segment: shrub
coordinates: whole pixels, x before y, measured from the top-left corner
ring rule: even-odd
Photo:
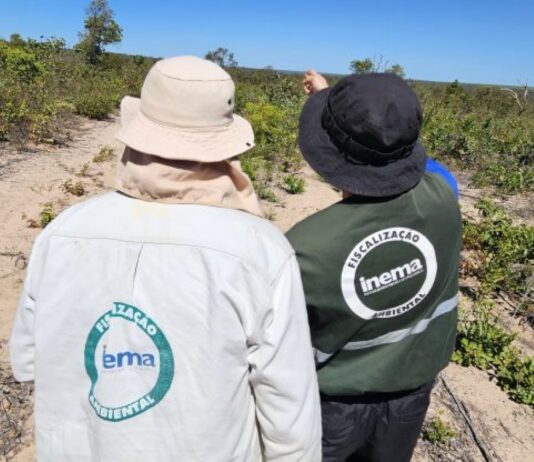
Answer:
[[[275,169],[285,172],[297,171],[302,163],[302,157],[297,149],[297,136],[298,118],[301,107],[301,91],[294,79],[279,78],[273,73],[265,72],[263,80],[259,80],[255,87],[251,87],[247,81],[244,86],[247,91],[248,100],[241,103],[243,114],[251,123],[254,129],[257,145],[253,152],[256,157],[261,157],[273,165]],[[238,86],[238,100],[241,92]],[[255,74],[251,75],[256,79]]]
[[[520,403],[527,404],[534,407],[534,357],[530,356],[522,357],[520,351],[516,348],[510,347],[503,352],[500,356],[495,359],[495,365],[497,369],[496,375],[498,383],[510,396],[512,400]]]
[[[61,39],[53,38],[40,41],[24,40],[19,37],[11,43],[0,40],[0,140],[7,140],[21,146],[29,141],[55,143],[59,141],[65,132],[64,128],[64,119],[74,113],[98,119],[105,118],[120,102],[123,96],[127,94],[138,96],[146,73],[155,60],[148,58],[141,59],[117,54],[104,54],[99,66],[90,66],[84,62],[81,55],[65,48],[65,42]]]
[[[97,154],[93,157],[92,162],[97,164],[107,162],[113,160],[115,156],[114,150],[112,147],[108,146],[103,146]]]
[[[457,84],[444,87],[416,85],[416,89],[423,103],[424,113],[422,136],[423,142],[431,154],[446,161],[459,169],[473,168],[477,174],[474,179],[476,184],[486,186],[491,185],[502,191],[511,193],[534,190],[532,163],[534,152],[534,109],[531,105],[523,111],[519,111],[512,99],[501,91],[490,88],[479,88],[474,91],[468,91]],[[508,174],[508,179],[504,174],[505,170]]]
[[[91,177],[91,168],[89,163],[84,163],[81,167],[78,173],[76,173],[77,176],[82,177]]]
[[[523,297],[530,292],[528,281],[534,270],[534,227],[525,225],[514,226],[502,207],[497,206],[490,199],[482,199],[476,205],[482,215],[481,223],[464,222],[464,245],[466,249],[478,251],[482,258],[482,263],[473,267],[470,271],[471,275],[480,279],[482,289],[481,296],[495,290],[502,290],[518,297]]]
[[[82,182],[78,181],[75,183],[71,180],[69,179],[62,184],[62,188],[65,192],[79,197],[84,195],[86,191],[84,186]]]
[[[73,108],[66,99],[59,96],[60,92],[65,91],[68,79],[66,70],[70,65],[63,60],[64,42],[57,39],[52,39],[41,42],[16,40],[16,45],[0,44],[0,139],[6,139],[22,146],[28,141],[43,142],[56,142],[56,133],[63,117]]]
[[[506,391],[512,400],[520,403],[529,405],[534,407],[534,358],[530,356],[523,356],[520,350],[512,345],[515,336],[507,333],[498,323],[498,318],[491,314],[492,302],[485,301],[477,304],[471,316],[463,316],[459,325],[456,347],[452,360],[463,366],[473,365],[480,369],[490,371],[495,377],[499,386]]]
[[[56,216],[56,212],[54,211],[53,204],[49,202],[46,202],[43,206],[43,207],[39,215],[39,223],[41,227],[41,228],[45,228]]]
[[[422,433],[423,440],[430,442],[432,444],[446,444],[452,439],[457,437],[458,433],[453,428],[450,424],[442,420],[438,414],[429,422],[424,425]]]
[[[43,65],[35,54],[22,48],[16,47],[10,47],[5,44],[0,44],[0,63],[4,69],[4,72],[9,73],[21,83],[31,83],[44,74],[45,70]]]
[[[8,140],[22,145],[28,141],[57,143],[63,131],[63,120],[74,112],[95,119],[104,119],[117,107],[124,95],[138,96],[145,76],[155,59],[110,53],[102,53],[96,66],[87,64],[80,53],[66,49],[64,40],[54,38],[38,41],[17,37],[12,42],[0,41],[0,140]],[[499,89],[479,87],[473,88],[455,82],[450,85],[412,84],[424,107],[422,139],[430,154],[459,169],[475,169],[473,181],[478,186],[493,186],[499,190],[510,194],[534,190],[534,102],[527,101],[526,107],[520,111],[513,99]],[[302,164],[302,158],[297,148],[297,136],[299,115],[305,99],[302,89],[301,76],[285,74],[270,70],[251,70],[232,67],[228,69],[237,83],[235,110],[249,119],[255,129],[257,146],[252,156],[262,158],[270,164],[269,169],[286,173],[298,172]]]
[[[257,144],[261,145],[270,144],[275,144],[282,141],[286,132],[285,128],[287,121],[283,110],[273,104],[265,102],[246,102],[244,109],[245,115],[253,127]]]
[[[475,366],[484,370],[489,369],[497,357],[504,353],[514,340],[514,335],[507,334],[504,330],[498,323],[497,317],[491,313],[492,303],[485,301],[478,304],[474,310],[472,316],[463,318],[459,324],[456,350],[453,356],[453,361],[463,366]]]
[[[255,189],[258,196],[261,199],[274,203],[278,202],[278,199],[276,195],[267,185],[263,184],[255,185]]]
[[[83,116],[93,119],[102,120],[108,117],[108,116],[112,111],[114,107],[113,102],[107,95],[99,94],[91,94],[87,93],[81,95],[76,99],[75,104],[76,113]]]
[[[297,194],[305,192],[305,179],[301,178],[296,175],[291,174],[284,177],[283,180],[283,188],[290,194]]]
[[[514,156],[501,156],[498,161],[493,160],[482,164],[479,170],[473,175],[472,182],[475,186],[482,187],[493,186],[500,191],[511,194],[526,191],[534,191],[534,158],[527,162],[523,163]]]
[[[274,156],[267,146],[255,146],[253,149],[240,156],[241,165],[244,171],[250,178],[253,182],[255,184],[259,182],[271,182],[274,176],[275,160]]]

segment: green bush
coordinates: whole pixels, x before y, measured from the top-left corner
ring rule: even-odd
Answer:
[[[500,356],[495,359],[495,366],[497,369],[496,375],[498,384],[506,391],[514,401],[534,407],[534,357],[530,356],[522,357],[519,349],[511,347],[503,352]]]
[[[64,119],[75,112],[85,116],[100,119],[104,118],[115,109],[126,94],[138,96],[146,73],[155,60],[148,58],[143,58],[114,54],[105,54],[99,66],[92,66],[85,63],[79,54],[65,48],[65,41],[55,38],[39,41],[18,39],[11,42],[0,41],[0,140],[6,140],[22,145],[28,142],[56,142],[63,134]]]
[[[525,162],[522,162],[513,156],[501,156],[498,160],[490,161],[481,164],[480,168],[473,176],[472,181],[475,186],[482,187],[493,186],[499,190],[506,193],[512,194],[524,191],[534,191],[534,149],[532,158]]]
[[[520,403],[529,405],[534,407],[534,358],[530,356],[523,356],[520,350],[512,345],[515,336],[509,334],[499,325],[497,317],[491,313],[492,303],[484,300],[476,306],[471,316],[467,317],[463,316],[459,324],[456,347],[452,360],[463,366],[475,366],[480,369],[490,371],[495,377],[499,386],[507,392],[512,400]]]
[[[22,48],[11,46],[0,43],[0,65],[3,69],[4,73],[10,74],[21,83],[28,83],[33,82],[44,74],[45,68],[36,55]]]
[[[76,113],[83,116],[93,119],[102,120],[108,117],[113,110],[114,106],[113,102],[108,95],[98,94],[91,94],[87,93],[81,95],[76,99],[75,104]]]
[[[441,419],[439,415],[436,416],[430,421],[423,426],[422,436],[423,440],[430,442],[432,444],[441,444],[443,445],[449,443],[450,440],[458,436],[458,433],[451,426],[451,425]]]
[[[525,225],[514,226],[502,207],[497,206],[490,199],[481,199],[476,206],[483,216],[480,224],[468,221],[464,223],[464,245],[466,249],[476,251],[482,256],[482,264],[470,269],[470,275],[477,277],[480,281],[482,289],[481,296],[496,290],[502,290],[516,297],[524,297],[530,291],[528,282],[534,270],[534,227]]]
[[[252,181],[254,183],[261,181],[270,181],[272,178],[273,163],[271,162],[272,158],[266,153],[262,152],[261,147],[257,146],[255,148],[240,156],[240,161],[242,169],[249,177]]]
[[[510,335],[498,324],[498,320],[496,316],[491,313],[492,306],[492,302],[484,301],[478,304],[474,310],[472,317],[467,319],[462,319],[458,326],[457,347],[452,360],[463,366],[475,366],[484,370],[489,369],[497,357],[504,353],[510,346],[514,339],[514,335]]]
[[[44,204],[43,203],[43,208],[40,213],[39,216],[39,223],[41,227],[41,228],[45,228],[56,216],[57,215],[55,211],[54,212],[53,204],[49,202],[48,202]]]
[[[278,107],[270,103],[264,102],[246,102],[244,108],[244,114],[254,128],[256,142],[261,145],[270,144],[275,144],[283,140],[286,132],[285,127],[287,121],[284,111]]]
[[[270,202],[274,203],[278,202],[278,199],[275,193],[270,189],[268,185],[264,184],[256,184],[255,187],[256,192],[259,198],[267,201]]]
[[[305,180],[295,175],[290,175],[284,176],[283,181],[283,188],[290,194],[299,194],[305,192]]]
[[[422,136],[423,142],[430,154],[449,163],[459,169],[473,168],[476,173],[474,180],[476,185],[496,187],[500,191],[511,193],[534,190],[533,178],[534,134],[534,107],[531,103],[521,112],[512,98],[500,89],[484,88],[468,91],[456,83],[446,87],[417,85],[416,89],[423,103],[424,113]],[[503,175],[504,170],[508,173],[508,177]]]
[[[60,95],[67,90],[72,68],[71,64],[64,59],[64,41],[57,39],[50,39],[42,42],[17,40],[12,44],[0,41],[0,137],[22,145],[27,141],[54,142],[64,116],[74,109],[66,98]]]

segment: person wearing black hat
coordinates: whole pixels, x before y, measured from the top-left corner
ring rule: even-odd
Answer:
[[[341,79],[333,89],[319,73],[307,72],[304,85],[310,96],[302,111],[299,129],[299,146],[310,166],[330,184],[343,191],[343,200],[305,219],[288,232],[288,237],[296,252],[303,280],[321,393],[323,428],[323,462],[352,461],[402,462],[410,460],[428,408],[433,381],[449,361],[455,344],[457,317],[458,272],[462,227],[454,180],[435,165],[428,164],[427,156],[419,138],[422,121],[422,111],[418,98],[406,82],[392,74],[352,75]]]

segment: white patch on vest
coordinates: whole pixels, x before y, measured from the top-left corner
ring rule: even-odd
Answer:
[[[427,296],[434,284],[437,272],[437,263],[434,246],[422,233],[409,228],[395,227],[379,231],[361,240],[352,250],[346,260],[341,275],[341,287],[344,298],[347,304],[354,313],[362,319],[389,318],[401,315],[409,311],[419,304]],[[406,281],[426,271],[426,277],[420,289],[405,303],[396,306],[386,307],[379,311],[369,308],[361,299],[356,290],[355,281],[357,269],[369,252],[383,244],[392,242],[403,242],[414,246],[421,252],[425,261],[425,265],[417,258],[377,275],[369,277],[361,277],[358,282],[365,297]]]

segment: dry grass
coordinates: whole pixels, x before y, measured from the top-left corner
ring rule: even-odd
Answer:
[[[100,150],[93,158],[92,162],[98,164],[111,161],[115,158],[115,153],[113,148],[109,146],[103,146]]]

